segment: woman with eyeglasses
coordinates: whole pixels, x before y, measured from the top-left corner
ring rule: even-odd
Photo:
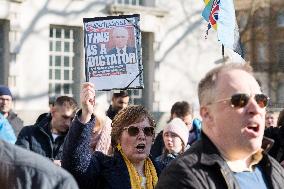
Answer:
[[[118,113],[115,117],[112,123],[111,140],[114,151],[113,156],[108,156],[100,152],[93,152],[89,145],[94,123],[96,119],[93,114],[93,108],[95,104],[95,95],[94,86],[90,83],[84,83],[82,88],[81,97],[82,110],[77,113],[72,123],[64,145],[63,161],[62,162],[63,167],[72,173],[81,188],[111,188],[136,189],[145,188],[150,189],[154,188],[158,180],[158,176],[161,170],[162,166],[153,161],[149,157],[151,145],[154,138],[154,128],[155,124],[153,119],[145,108],[141,106],[129,106]]]

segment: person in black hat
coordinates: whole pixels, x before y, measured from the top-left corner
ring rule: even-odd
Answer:
[[[20,131],[23,127],[23,121],[22,119],[18,117],[16,113],[12,111],[13,96],[10,90],[7,86],[1,85],[0,88],[0,111],[3,115],[9,122],[12,126],[17,137]]]

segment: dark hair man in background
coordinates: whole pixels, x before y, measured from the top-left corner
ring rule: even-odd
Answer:
[[[119,93],[113,93],[111,105],[109,107],[106,113],[107,116],[112,120],[119,111],[124,108],[128,106],[129,102],[129,96],[128,91],[121,90]]]
[[[191,124],[193,117],[192,112],[192,108],[188,102],[184,101],[179,101],[175,103],[174,103],[171,109],[171,113],[169,123],[172,119],[177,118],[179,118],[183,120],[183,122],[187,125],[189,130],[191,129]],[[151,149],[151,154],[153,158],[155,158],[161,155],[163,151],[165,144],[164,146],[163,135],[163,129],[157,136]],[[187,145],[186,143],[185,146]]]
[[[17,139],[16,144],[24,148],[28,149],[32,151],[40,154],[51,159],[60,166],[60,161],[62,157],[62,153],[63,147],[62,145],[65,137],[69,129],[70,124],[74,116],[77,109],[77,103],[74,98],[66,96],[61,96],[56,99],[54,106],[51,109],[50,114],[47,114],[45,118],[31,126],[27,126],[22,129]]]
[[[3,115],[9,122],[12,127],[13,127],[15,135],[18,136],[18,135],[20,131],[23,127],[23,120],[18,117],[16,113],[12,111],[13,98],[12,94],[10,90],[7,86],[2,86],[4,85],[0,86],[0,111]]]

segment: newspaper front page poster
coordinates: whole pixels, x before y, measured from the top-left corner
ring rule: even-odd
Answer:
[[[84,36],[85,58],[86,80],[95,84],[96,90],[128,89],[134,89],[143,88],[143,68],[142,63],[141,40],[141,33],[139,23],[140,19],[139,15],[136,14],[132,15],[126,15],[102,17],[90,18],[83,18],[84,26]]]

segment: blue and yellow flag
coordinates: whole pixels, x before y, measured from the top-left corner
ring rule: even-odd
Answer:
[[[208,26],[206,34],[206,36],[208,35],[208,31],[212,28],[214,28],[217,32],[218,40],[227,48],[231,49],[243,57],[243,54],[242,49],[240,43],[240,39],[237,22],[236,21],[235,10],[233,0],[203,0],[205,4],[205,7],[202,13],[202,15],[207,22],[208,22]]]

